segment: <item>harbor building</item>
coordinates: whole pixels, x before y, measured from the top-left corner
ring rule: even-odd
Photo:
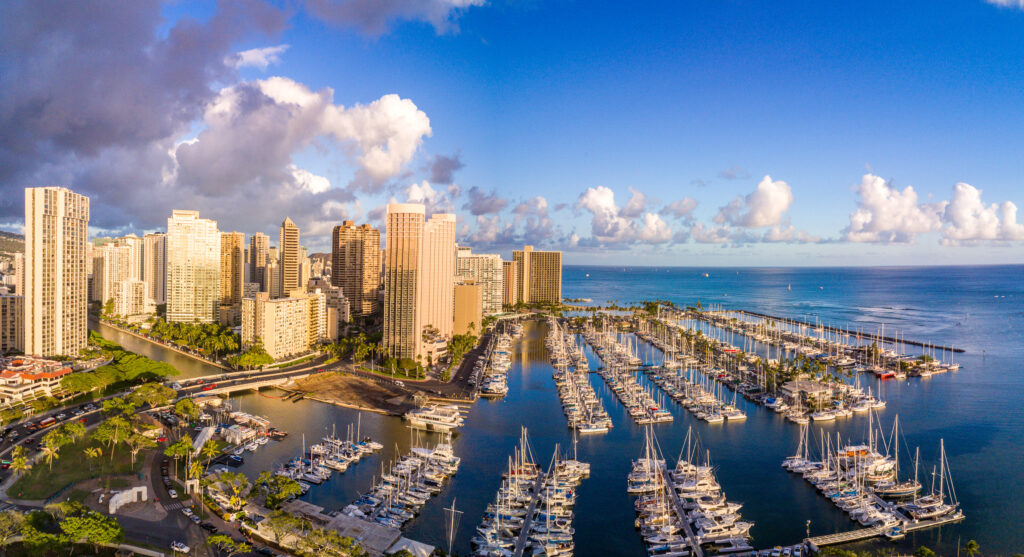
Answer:
[[[291,219],[286,217],[281,225],[279,235],[279,272],[281,276],[281,295],[303,286],[300,282],[300,266],[301,262],[300,245],[300,230]]]
[[[87,344],[87,309],[88,299],[87,244],[89,213],[89,198],[58,186],[25,188],[25,248],[23,341],[25,354],[40,356],[66,355],[75,357]]]
[[[528,245],[522,250],[513,251],[513,259],[517,264],[517,300],[526,303],[561,303],[562,255],[561,251],[535,251],[532,246]]]
[[[151,233],[144,236],[144,260],[143,271],[148,297],[155,305],[163,304],[166,300],[166,233]]]
[[[352,221],[345,221],[340,225],[333,228],[332,237],[331,281],[333,285],[341,288],[344,295],[348,300],[353,315],[363,317],[375,314],[378,310],[378,294],[380,283],[380,231],[365,224],[356,227]]]
[[[168,322],[193,322],[212,323],[217,321],[217,306],[220,295],[220,257],[221,237],[214,220],[200,218],[198,211],[174,210],[168,220],[167,243],[167,305],[166,316]]]
[[[8,407],[40,398],[51,396],[60,389],[61,379],[72,372],[72,368],[59,362],[35,357],[16,356],[7,358],[0,358],[0,406]]]
[[[460,246],[457,251],[456,264],[456,271],[457,279],[470,279],[479,286],[482,294],[482,309],[484,316],[502,312],[503,298],[503,263],[500,256],[496,254],[473,254],[471,248]]]

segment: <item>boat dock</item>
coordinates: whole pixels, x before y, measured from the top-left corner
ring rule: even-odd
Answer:
[[[736,313],[798,326],[827,331],[838,334],[849,335],[864,339],[876,339],[883,342],[895,345],[900,344],[956,353],[964,353],[965,349],[925,342],[876,334],[849,331],[836,327],[819,323],[812,323],[807,321],[771,315],[748,310],[736,309],[734,310],[722,310],[706,312],[713,314],[719,314]]]
[[[542,474],[538,474],[532,488],[532,497],[525,516],[521,532],[515,543],[514,557],[522,557],[531,531],[530,528],[540,496],[542,487],[547,478],[551,475],[552,471],[550,466],[548,471]]]
[[[705,557],[700,545],[696,540],[696,536],[693,530],[682,503],[677,493],[673,487],[673,481],[665,465],[661,465],[661,473],[665,484],[665,488],[671,499],[674,508],[680,520],[688,542],[693,551],[693,555],[697,557]]]
[[[889,529],[885,527],[870,527],[808,538],[804,541],[815,551],[824,546],[841,544],[864,540],[883,535]],[[959,511],[951,515],[930,520],[914,521],[897,512],[902,518],[901,530],[905,533],[912,532],[962,521],[966,516]]]

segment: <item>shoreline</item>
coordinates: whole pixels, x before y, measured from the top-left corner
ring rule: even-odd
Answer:
[[[177,348],[168,344],[163,344],[145,336],[124,328],[103,321],[90,318],[90,320],[102,325],[109,327],[118,331],[135,337],[166,349],[171,350],[177,353],[195,360],[221,369],[227,371],[237,371],[223,365],[195,355]]]
[[[282,386],[277,386],[278,389],[286,392],[301,394],[304,398],[318,402],[355,410],[371,412],[383,415],[401,417],[403,414],[394,413],[378,408],[364,406],[354,403],[330,399],[325,399],[294,388]]]

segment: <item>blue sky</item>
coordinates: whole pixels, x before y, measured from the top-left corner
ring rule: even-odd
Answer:
[[[222,228],[272,232],[287,213],[301,226],[312,249],[323,248],[330,225],[343,218],[379,223],[380,207],[389,200],[424,199],[434,211],[454,210],[460,217],[460,242],[503,253],[524,242],[567,251],[567,262],[677,265],[1024,263],[1024,218],[1013,215],[1024,202],[1024,66],[1024,13],[1018,1],[857,2],[853,3],[756,1],[644,2],[405,0],[384,4],[370,0],[315,0],[279,6],[262,20],[232,24],[230,41],[215,23],[223,8],[204,1],[161,5],[150,36],[134,40],[139,47],[167,44],[177,34],[206,26],[225,43],[187,54],[204,60],[205,95],[192,90],[167,107],[178,115],[170,129],[133,141],[88,137],[65,151],[66,161],[36,164],[0,181],[6,193],[31,180],[57,180],[94,194],[94,225],[103,230],[159,228],[172,208],[196,208],[222,221]],[[153,180],[152,195],[134,202],[105,191],[121,180],[139,186]],[[128,174],[106,168],[127,161],[151,160],[152,168]],[[237,52],[261,53],[267,64],[224,62]],[[450,176],[430,168],[441,157],[459,160]],[[387,145],[386,162],[364,158],[374,145]],[[296,92],[326,95],[327,103],[297,100]],[[34,139],[40,146],[53,144],[46,128]],[[4,96],[18,95],[18,85],[5,84]],[[168,70],[146,67],[145,71],[164,79]],[[377,103],[392,93],[406,102]],[[312,185],[299,175],[325,177]]]

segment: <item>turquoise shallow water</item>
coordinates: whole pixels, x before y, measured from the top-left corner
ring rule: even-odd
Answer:
[[[990,267],[847,269],[684,269],[565,267],[564,296],[624,303],[657,298],[684,304],[713,304],[823,322],[873,332],[884,322],[887,333],[965,348],[960,372],[882,383],[882,395],[889,404],[879,415],[887,428],[898,413],[908,445],[921,447],[922,470],[932,469],[940,438],[945,440],[957,493],[968,519],[964,523],[916,534],[898,546],[879,541],[870,548],[902,550],[925,544],[948,556],[969,539],[977,539],[986,555],[1007,555],[1024,550],[1024,467],[1024,413],[1021,402],[1024,389],[1024,267]],[[808,519],[812,535],[851,529],[855,525],[798,477],[786,473],[778,464],[796,447],[798,429],[778,416],[740,400],[750,419],[741,424],[712,425],[699,422],[674,403],[666,402],[677,421],[655,427],[665,455],[674,460],[690,425],[710,452],[728,499],[744,503],[741,515],[754,522],[754,544],[759,547],[793,543],[804,536]],[[537,458],[546,462],[556,443],[571,448],[571,437],[562,414],[543,343],[545,326],[537,325],[519,342],[505,400],[477,402],[455,444],[463,466],[450,484],[407,529],[408,536],[444,546],[444,508],[454,503],[462,512],[455,549],[463,553],[487,503],[493,498],[503,467],[518,438],[520,425],[528,426]],[[616,425],[609,434],[579,439],[579,457],[592,463],[593,475],[582,483],[576,519],[577,555],[644,555],[643,547],[633,527],[632,505],[625,491],[625,476],[642,446],[643,434],[596,374],[590,378]],[[307,401],[293,404],[249,393],[239,398],[244,410],[266,415],[293,435],[248,456],[243,470],[254,475],[300,452],[303,434],[316,440],[336,424],[340,430],[357,419],[354,411]],[[369,486],[382,461],[412,443],[410,431],[397,419],[363,413],[362,430],[387,445],[383,454],[366,460],[305,496],[328,509],[340,508]],[[866,436],[867,418],[854,418],[827,426],[827,431],[856,439]],[[209,373],[200,363],[182,362],[186,375]],[[661,355],[643,347],[643,358],[656,363]],[[141,341],[117,338],[131,349]]]

